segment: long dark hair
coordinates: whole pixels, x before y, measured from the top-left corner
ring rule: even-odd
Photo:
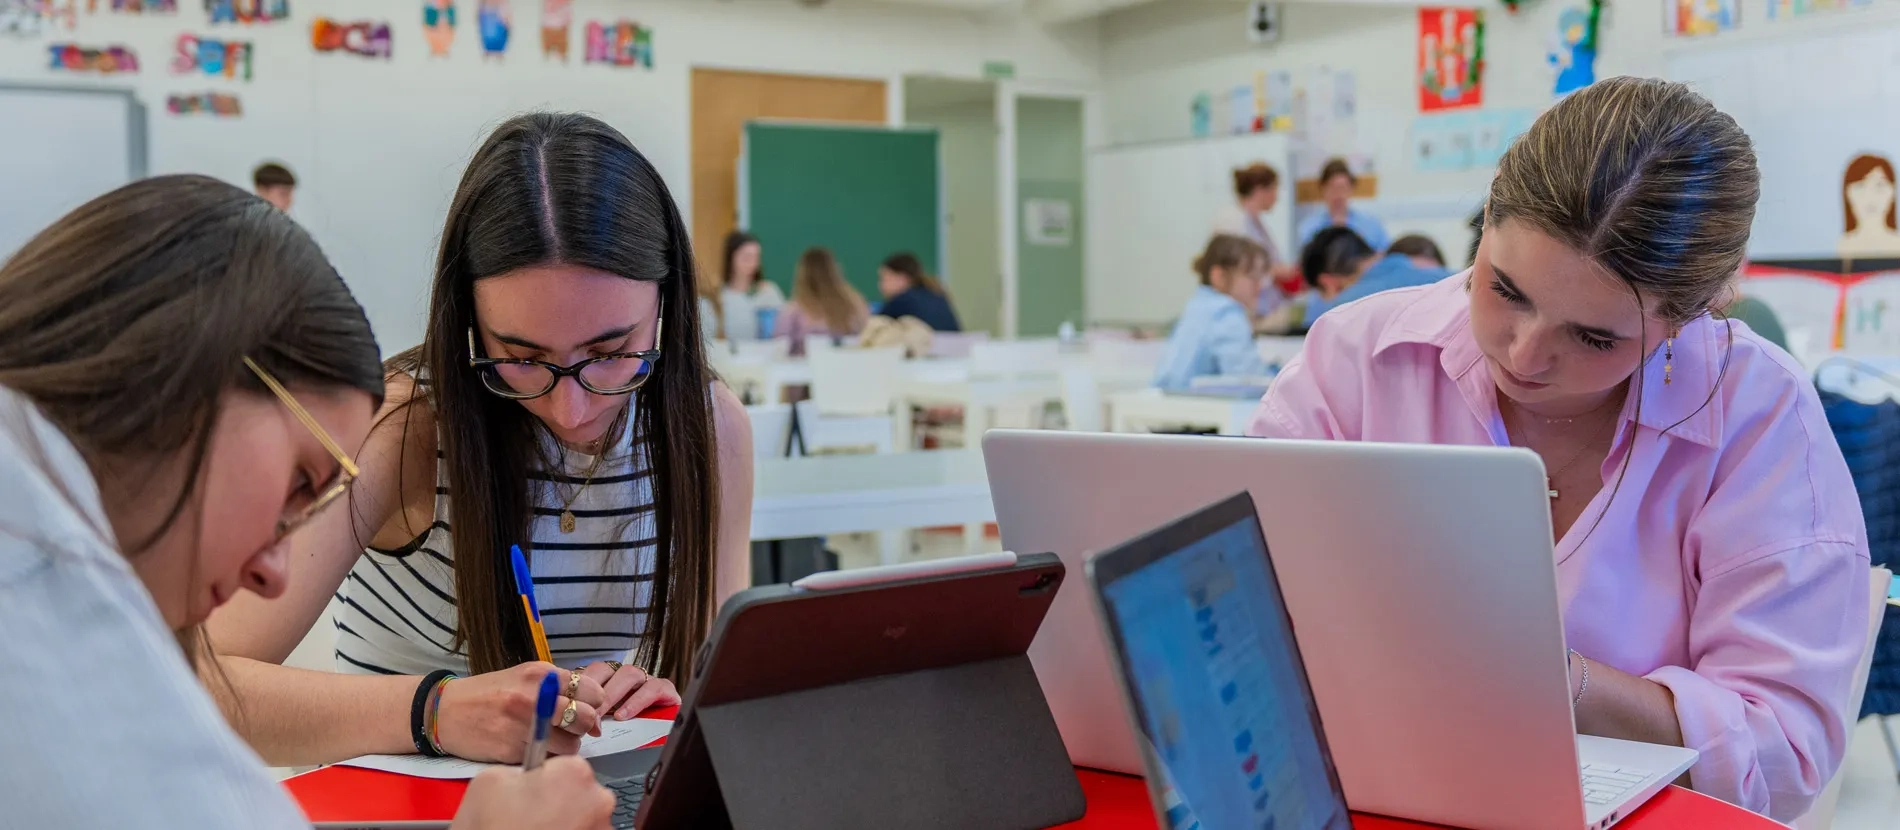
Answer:
[[[913,287],[921,287],[933,294],[943,296],[945,292],[941,284],[926,272],[921,261],[913,252],[902,252],[890,256],[880,264],[883,268],[906,277]]]
[[[752,234],[741,230],[733,230],[724,239],[722,263],[721,267],[722,287],[731,287],[734,275],[732,264],[734,256],[745,245],[759,243],[758,238]],[[766,278],[762,260],[753,276],[755,287]]]
[[[719,491],[710,386],[696,305],[695,268],[682,217],[658,171],[622,134],[597,119],[579,114],[539,113],[515,117],[494,130],[471,160],[450,207],[439,254],[424,342],[417,350],[392,362],[392,369],[419,374],[419,400],[432,406],[450,492],[458,614],[457,645],[465,645],[473,672],[492,671],[536,659],[505,551],[517,543],[527,552],[533,507],[527,477],[538,462],[545,429],[521,404],[490,394],[468,365],[467,332],[475,323],[474,283],[523,268],[559,262],[659,284],[664,325],[655,377],[639,389],[633,424],[636,455],[650,471],[658,552],[652,601],[635,659],[647,671],[683,682],[690,676],[692,656],[710,626]]]
[[[242,363],[248,357],[294,390],[356,389],[380,404],[385,387],[378,349],[364,312],[315,242],[300,226],[257,196],[204,176],[171,175],[137,181],[94,199],[35,236],[0,268],[0,384],[30,398],[78,449],[99,478],[135,482],[184,453],[186,480],[160,526],[147,538],[118,540],[126,557],[138,557],[180,521],[194,493],[224,392],[235,387],[266,398],[272,394]],[[195,635],[179,634],[194,660]]]

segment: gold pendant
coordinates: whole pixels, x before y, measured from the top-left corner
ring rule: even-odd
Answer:
[[[574,532],[576,525],[576,519],[572,512],[564,509],[559,518],[559,523],[560,531],[564,534],[568,534]]]

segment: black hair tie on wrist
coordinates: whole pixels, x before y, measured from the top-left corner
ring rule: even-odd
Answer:
[[[412,739],[418,753],[431,757],[445,757],[445,753],[438,751],[430,741],[427,733],[426,718],[427,703],[432,691],[443,679],[451,676],[452,672],[445,670],[437,670],[424,677],[415,694],[411,712],[411,725]]]

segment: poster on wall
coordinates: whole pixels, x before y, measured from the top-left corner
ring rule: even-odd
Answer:
[[[178,37],[172,68],[173,74],[201,74],[235,80],[250,81],[252,77],[253,46],[251,42],[202,38],[189,34],[183,34]]]
[[[122,45],[112,45],[101,47],[87,47],[72,43],[55,43],[48,46],[51,70],[64,72],[94,74],[133,74],[139,72],[139,64],[135,51]]]
[[[424,0],[423,15],[425,38],[430,50],[430,57],[448,57],[453,44],[456,24],[456,8],[453,0]]]
[[[597,63],[620,67],[638,67],[652,69],[654,60],[654,31],[630,20],[613,21],[590,21],[586,27],[586,45],[584,61],[591,64]]]
[[[1253,87],[1249,84],[1232,88],[1229,93],[1228,100],[1229,104],[1228,133],[1234,135],[1248,134],[1254,131],[1256,101]]]
[[[0,36],[29,37],[37,36],[50,27],[47,16],[42,10],[40,0],[0,0]]]
[[[1529,107],[1422,115],[1415,119],[1411,135],[1411,151],[1413,167],[1422,172],[1444,172],[1494,168],[1514,140],[1526,133],[1538,114]]]
[[[1483,36],[1482,12],[1471,8],[1426,7],[1419,9],[1419,90],[1420,110],[1425,112],[1482,106],[1483,101],[1482,74]]]
[[[177,0],[110,0],[109,8],[111,12],[121,14],[175,14],[178,10]],[[89,3],[88,12],[97,11],[96,1]]]
[[[478,13],[478,27],[484,58],[499,58],[505,54],[512,24],[512,16],[508,0],[479,0]]]
[[[1548,58],[1550,64],[1556,73],[1553,94],[1560,98],[1585,87],[1595,82],[1596,47],[1591,36],[1591,9],[1572,5],[1560,14],[1555,42]]]
[[[257,24],[281,22],[290,18],[289,0],[204,0],[211,24]]]
[[[1190,104],[1190,134],[1197,138],[1204,138],[1212,135],[1213,108],[1213,99],[1211,93],[1201,92],[1195,95]]]
[[[1894,165],[1887,157],[1874,154],[1862,154],[1851,160],[1845,168],[1841,184],[1844,230],[1837,247],[1838,255],[1844,259],[1860,259],[1900,256],[1900,227],[1896,227],[1896,182]]]
[[[1802,16],[1809,14],[1868,8],[1872,5],[1872,0],[1766,0],[1768,8],[1768,19],[1776,20]]]
[[[237,95],[212,91],[198,93],[172,94],[167,96],[166,109],[173,116],[206,116],[220,118],[234,118],[242,116],[242,105]]]
[[[1060,199],[1028,199],[1024,201],[1023,212],[1026,239],[1031,245],[1058,247],[1067,247],[1073,244],[1074,230],[1074,210],[1071,201]]]
[[[345,22],[319,16],[312,22],[312,45],[320,53],[345,52],[366,57],[388,59],[392,56],[390,28],[386,22],[362,21]]]
[[[543,58],[557,57],[564,63],[568,61],[569,53],[570,34],[572,22],[572,0],[544,0],[540,20],[541,44]]]
[[[1740,24],[1739,0],[1670,0],[1664,4],[1665,32],[1677,36],[1707,36],[1738,28]]]

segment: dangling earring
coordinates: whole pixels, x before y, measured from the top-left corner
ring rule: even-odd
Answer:
[[[1672,382],[1673,358],[1673,345],[1674,333],[1666,340],[1665,349],[1665,385],[1670,385]]]

